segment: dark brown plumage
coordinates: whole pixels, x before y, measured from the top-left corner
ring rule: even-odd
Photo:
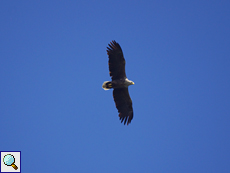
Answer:
[[[113,90],[113,97],[115,102],[116,108],[117,108],[119,113],[119,117],[121,121],[122,124],[123,120],[125,125],[127,121],[127,126],[130,123],[133,118],[133,112],[132,101],[129,94],[128,89],[129,88],[117,88]]]
[[[107,46],[107,54],[109,57],[109,67],[110,75],[113,81],[114,80],[120,79],[126,77],[125,68],[125,63],[126,63],[124,58],[122,50],[120,46],[117,42],[113,41],[111,42],[110,43],[108,48]]]
[[[112,81],[111,82],[107,81],[103,83],[103,89],[107,90],[113,88],[114,88],[113,92],[113,96],[117,110],[118,110],[121,123],[124,122],[124,124],[129,124],[133,118],[133,114],[132,101],[129,94],[128,90],[128,86],[133,84],[135,83],[127,79],[125,71],[125,61],[122,50],[120,46],[117,42],[113,41],[112,41],[107,48],[107,52],[109,60],[109,72],[112,79]]]

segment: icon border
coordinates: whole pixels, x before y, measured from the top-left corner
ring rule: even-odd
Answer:
[[[5,152],[10,152],[8,153],[15,152],[19,152],[20,154],[20,172],[16,172],[18,173],[21,173],[21,151],[0,151],[0,153]],[[16,173],[14,172],[1,172],[1,163],[0,165],[0,173]],[[2,163],[2,159],[1,157],[1,161]]]

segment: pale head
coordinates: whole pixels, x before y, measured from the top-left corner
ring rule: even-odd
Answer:
[[[130,80],[129,80],[126,78],[125,82],[126,86],[133,85],[134,85],[134,82]]]

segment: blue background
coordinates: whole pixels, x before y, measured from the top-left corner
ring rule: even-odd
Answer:
[[[180,172],[184,173],[205,172],[217,172],[226,173],[230,171],[230,66],[230,0],[195,0],[191,1],[175,0],[151,1],[123,0],[111,1],[97,0],[75,1],[71,0],[61,1],[14,1],[0,0],[0,107],[0,151],[22,151],[22,169],[24,173],[57,172],[139,172],[151,173],[156,172]],[[106,53],[106,47],[111,40],[115,40],[121,45],[126,61],[126,72],[129,79],[136,83],[128,88],[133,101],[134,119],[128,127],[120,123],[112,96],[112,91],[105,91],[100,87],[104,81],[110,80],[108,68],[108,59]]]

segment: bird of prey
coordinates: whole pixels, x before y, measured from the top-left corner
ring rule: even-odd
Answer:
[[[107,49],[107,53],[109,60],[108,64],[109,66],[109,73],[111,77],[112,81],[105,81],[102,86],[103,90],[108,90],[113,88],[113,96],[117,110],[118,110],[119,116],[121,123],[124,121],[124,126],[127,122],[127,126],[130,123],[133,118],[133,112],[132,101],[129,94],[128,90],[128,86],[130,85],[134,85],[134,82],[128,79],[125,72],[125,64],[126,64],[121,47],[120,46],[116,41],[113,41],[109,43]]]

